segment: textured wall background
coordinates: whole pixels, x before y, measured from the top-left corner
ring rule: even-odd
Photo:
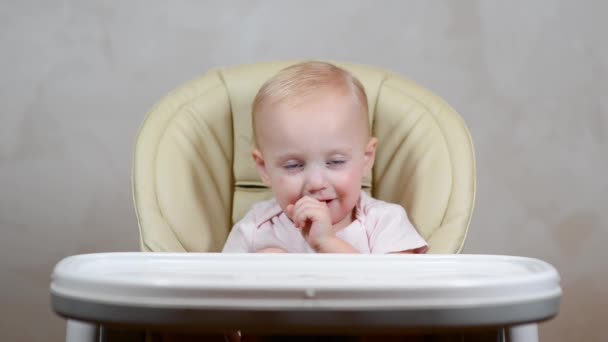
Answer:
[[[277,1],[105,1],[8,1],[0,5],[0,238],[0,339],[4,341],[47,341],[63,339],[64,322],[50,312],[48,286],[52,267],[64,256],[89,252],[137,250],[138,246],[136,222],[130,196],[129,177],[133,136],[146,111],[171,88],[213,67],[278,59],[319,58],[370,64],[394,70],[441,94],[463,115],[471,130],[477,147],[478,185],[477,206],[465,252],[521,255],[541,258],[555,265],[563,277],[564,296],[559,317],[541,326],[541,337],[546,341],[600,341],[608,311],[607,269],[608,221],[608,45],[606,40],[608,4],[603,1]]]

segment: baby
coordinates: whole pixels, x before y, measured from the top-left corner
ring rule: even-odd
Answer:
[[[367,98],[362,84],[347,71],[328,63],[320,62],[304,62],[283,69],[261,87],[253,103],[253,131],[255,147],[252,153],[261,180],[272,189],[274,198],[254,205],[241,221],[234,226],[223,248],[223,252],[242,253],[250,252],[327,253],[424,253],[429,247],[412,225],[401,206],[374,199],[361,190],[362,179],[371,172],[378,140],[370,134]]]

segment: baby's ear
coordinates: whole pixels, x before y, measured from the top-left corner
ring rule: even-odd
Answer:
[[[256,168],[260,177],[262,181],[266,186],[270,186],[270,178],[268,172],[267,173],[265,162],[262,154],[258,149],[254,149],[252,153],[252,156],[256,165]]]
[[[375,159],[375,154],[378,142],[378,138],[372,137],[366,146],[364,153],[364,174],[366,175],[370,175]]]

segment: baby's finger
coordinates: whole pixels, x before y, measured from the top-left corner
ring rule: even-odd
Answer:
[[[291,218],[296,228],[301,228],[304,226],[306,218],[302,211],[300,210],[297,207],[293,209],[293,212]]]
[[[318,201],[310,198],[310,199],[296,203],[295,210],[299,212],[302,211],[308,210],[312,208],[322,208],[326,207],[324,203]]]
[[[301,229],[305,226],[310,222],[314,222],[319,220],[322,216],[322,211],[314,205],[308,204],[304,204],[295,210],[295,218],[296,216]]]
[[[305,196],[301,198],[295,203],[296,206],[301,205],[308,203],[320,203],[319,201],[312,197],[308,196]]]
[[[286,208],[286,213],[288,217],[292,217],[294,214],[295,205],[293,204],[288,204]]]

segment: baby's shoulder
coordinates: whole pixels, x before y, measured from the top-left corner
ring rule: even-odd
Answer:
[[[257,213],[264,212],[270,210],[272,210],[278,206],[278,204],[277,200],[273,197],[272,198],[265,200],[259,201],[253,204],[249,210],[249,213]]]
[[[400,215],[405,214],[405,210],[401,205],[393,203],[388,202],[374,198],[366,193],[362,192],[360,205],[360,209],[362,213],[366,216],[379,217],[386,215]]]
[[[279,205],[275,198],[273,198],[266,200],[257,202],[252,205],[248,211],[243,217],[236,225],[241,226],[247,226],[251,225],[255,227],[262,222],[267,220],[268,218],[276,215],[281,212],[280,206]]]

